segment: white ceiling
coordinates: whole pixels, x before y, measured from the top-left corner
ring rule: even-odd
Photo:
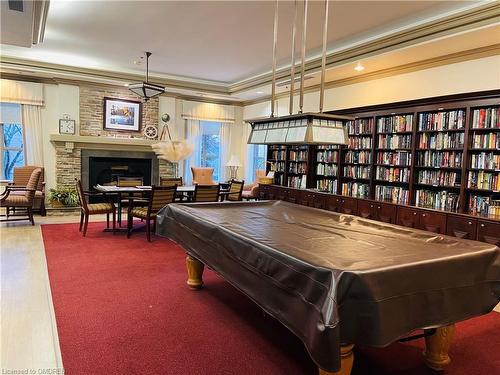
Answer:
[[[29,48],[1,45],[1,55],[60,64],[124,72],[144,72],[145,65],[136,66],[133,62],[146,50],[153,52],[150,62],[150,70],[158,76],[183,77],[225,83],[234,83],[250,77],[268,72],[271,68],[271,54],[274,1],[63,1],[51,0],[43,43]],[[471,1],[330,1],[328,40],[329,49],[336,49],[417,23],[478,4]],[[280,65],[288,65],[290,58],[290,39],[294,2],[280,0],[278,48],[278,58]],[[311,1],[308,22],[308,57],[317,56],[321,44],[323,1]]]

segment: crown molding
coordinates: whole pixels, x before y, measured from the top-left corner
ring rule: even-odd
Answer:
[[[500,43],[494,45],[468,50],[402,65],[385,69],[332,81],[325,82],[325,89],[334,88],[398,75],[412,72],[471,60],[500,55]],[[271,95],[256,99],[243,101],[244,106],[270,101]],[[321,85],[315,84],[305,88],[303,93],[310,93],[319,91]],[[290,92],[283,92],[276,95],[276,99],[289,97]],[[299,95],[299,89],[295,89],[293,95]]]
[[[331,52],[327,55],[325,67],[330,68],[401,48],[463,31],[494,24],[500,22],[500,2],[495,2],[457,13],[394,33],[343,50]],[[229,86],[229,93],[237,93],[270,84],[272,80],[272,73],[268,73],[240,81]],[[321,57],[306,61],[305,68],[305,74],[310,74],[321,70]],[[276,80],[289,78],[290,72],[290,66],[276,70]],[[296,72],[300,71],[300,64],[296,64]]]

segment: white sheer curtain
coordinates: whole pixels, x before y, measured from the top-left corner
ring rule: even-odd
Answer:
[[[26,159],[27,165],[44,166],[42,143],[42,130],[41,107],[36,105],[30,105],[22,104],[22,119],[25,135],[25,141]]]
[[[229,176],[228,172],[228,168],[226,164],[231,156],[230,153],[230,148],[231,128],[232,124],[224,122],[220,123],[220,132],[219,130],[220,138],[220,181],[227,181]]]
[[[254,145],[248,144],[247,143],[251,130],[251,125],[248,123],[244,123],[243,126],[242,139],[242,143],[245,148],[245,152],[243,152],[243,158],[242,163],[244,170],[244,180],[249,183],[253,182],[255,178],[255,174],[253,169],[254,149]]]
[[[194,152],[189,158],[185,160],[184,167],[184,180],[186,185],[192,185],[192,177],[191,166],[200,166],[201,162],[201,136],[200,121],[196,120],[186,120],[186,138],[192,142],[194,146]]]

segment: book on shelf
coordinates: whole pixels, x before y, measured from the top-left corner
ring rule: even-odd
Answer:
[[[479,148],[488,149],[492,149],[500,151],[500,134],[496,133],[479,133],[473,132],[472,137],[472,148],[475,149]]]
[[[462,151],[449,151],[428,150],[417,153],[418,159],[418,166],[440,168],[438,167],[453,168],[461,168],[462,160]]]
[[[385,151],[381,152],[378,152],[377,157],[377,164],[383,164],[395,166],[411,166],[411,162],[412,158],[411,156],[411,152],[407,151]]]
[[[371,134],[373,130],[373,118],[364,118],[360,119],[357,119],[353,121],[347,121],[346,126],[347,126],[348,134],[350,135],[367,134]]]
[[[384,201],[399,204],[409,204],[409,190],[401,187],[390,186],[380,185],[375,185],[375,199],[379,201]]]
[[[334,179],[318,179],[317,182],[317,189],[324,192],[335,193],[337,192],[337,188],[338,180]]]
[[[274,177],[274,184],[279,185],[284,185],[284,174],[275,174]]]
[[[298,151],[294,150],[290,150],[289,153],[289,161],[307,161],[308,155],[308,151],[304,150],[300,150]]]
[[[492,152],[480,152],[482,153],[472,154],[471,157],[471,168],[480,169],[500,169],[500,154],[495,154]]]
[[[345,153],[345,157],[344,159],[346,163],[354,163],[371,164],[371,151],[356,151],[350,150]]]
[[[469,198],[469,213],[482,216],[487,216],[500,217],[500,199],[494,199],[489,196],[483,196],[479,195],[471,194]]]
[[[434,130],[439,131],[446,130],[465,129],[465,110],[452,110],[450,111],[431,112],[425,113],[419,113],[418,130],[421,131]]]
[[[472,119],[471,128],[486,129],[500,129],[500,107],[491,107],[487,108],[475,109],[472,112]]]
[[[334,164],[318,164],[316,167],[316,174],[319,176],[337,176],[338,174],[338,166]]]
[[[369,185],[365,183],[353,182],[342,183],[342,195],[347,196],[349,196],[359,198],[368,198],[369,194]]]
[[[412,145],[411,139],[411,135],[387,134],[378,134],[378,148],[385,149],[410,149]]]
[[[382,133],[407,132],[411,132],[413,124],[413,114],[408,114],[406,115],[394,115],[381,117],[377,119],[377,132]]]
[[[305,183],[306,179],[306,176],[289,176],[288,179],[288,187],[300,189],[303,185],[303,180]]]
[[[500,172],[475,171],[469,171],[467,186],[468,188],[475,189],[485,190],[500,191]]]
[[[284,150],[272,150],[271,153],[271,159],[274,160],[285,160],[286,156],[286,151]]]
[[[338,150],[326,149],[320,149],[317,151],[316,160],[317,162],[321,162],[334,163],[338,161],[338,156],[339,152]]]
[[[371,167],[369,166],[353,165],[343,166],[343,175],[344,177],[357,178],[369,179],[370,177]]]
[[[376,179],[378,180],[390,182],[400,182],[407,183],[409,180],[410,169],[407,166],[406,168],[377,166],[376,169]]]
[[[416,190],[416,201],[415,203],[417,207],[429,208],[434,209],[447,211],[454,212],[458,212],[459,204],[459,195],[455,193],[451,193],[447,191]]]
[[[418,149],[436,149],[459,148],[463,148],[464,144],[464,138],[465,134],[462,132],[458,133],[439,133],[435,134],[431,133],[426,133],[420,134]]]
[[[283,161],[278,161],[274,163],[274,171],[277,172],[285,172],[286,167],[285,166],[285,162]]]
[[[348,148],[353,149],[371,149],[372,145],[372,138],[369,136],[356,136],[354,137],[349,137],[349,141]]]
[[[456,186],[456,185],[460,186],[460,174],[454,172],[439,170],[422,170],[418,171],[417,180],[418,183],[423,184],[437,186],[447,187]]]
[[[307,162],[293,162],[289,164],[288,172],[291,173],[306,174],[307,172]]]

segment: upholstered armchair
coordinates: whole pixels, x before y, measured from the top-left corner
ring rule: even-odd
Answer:
[[[33,208],[36,212],[38,210],[42,216],[46,216],[45,199],[45,192],[44,171],[44,167],[32,166],[26,166],[14,168],[13,173],[13,181],[10,186],[17,188],[23,188],[27,186],[29,180],[32,173],[36,168],[41,169],[41,175],[37,185],[35,194],[34,199]],[[26,193],[21,190],[14,189],[10,192],[11,196],[19,195],[22,196]]]
[[[258,182],[260,177],[265,177],[266,175],[266,171],[264,170],[256,170],[256,178],[254,183],[244,185],[242,194],[242,198],[246,200],[258,199],[259,188],[259,184]]]
[[[35,168],[30,174],[25,186],[22,187],[8,186],[5,191],[0,197],[0,207],[4,207],[6,210],[6,221],[29,220],[33,226],[34,224],[33,211],[34,199],[42,172],[41,168]],[[16,209],[26,210],[27,214],[27,217],[19,218],[10,218],[10,212],[11,208],[15,213]],[[19,214],[15,214],[14,217],[23,216]]]
[[[213,176],[214,168],[206,167],[191,167],[192,175],[192,180],[193,184],[206,185],[217,185],[217,182],[213,181]]]

